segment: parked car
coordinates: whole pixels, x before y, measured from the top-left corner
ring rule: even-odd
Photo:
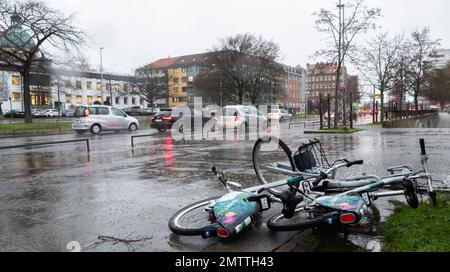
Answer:
[[[234,105],[236,106],[227,106],[223,108],[223,116],[218,116],[217,124],[218,128],[227,129],[245,129],[251,127],[256,127],[262,124],[267,124],[267,119],[256,107],[250,106]]]
[[[136,107],[132,107],[123,109],[123,110],[127,115],[134,116],[139,116],[140,114],[140,110],[141,110],[139,106],[134,106]]]
[[[4,115],[5,118],[24,118],[25,116],[25,112],[23,111],[11,110],[13,111],[6,112]]]
[[[74,110],[62,110],[61,113],[62,116],[65,117],[73,117],[75,112]]]
[[[72,126],[73,130],[80,134],[90,131],[92,134],[97,135],[104,131],[111,131],[128,130],[133,132],[139,129],[139,121],[135,118],[129,116],[121,110],[115,107],[95,105],[97,106],[80,106],[75,109],[74,118],[75,116]]]
[[[270,113],[268,113],[268,119],[271,120],[278,120],[279,122],[288,121],[292,121],[293,117],[294,116],[287,111],[288,110],[280,109],[272,109]]]
[[[32,116],[35,118],[43,118],[47,117],[46,112],[46,110],[45,110],[36,109],[32,110]]]
[[[198,111],[191,109],[189,115],[181,114],[176,115],[177,109],[161,109],[160,112],[156,113],[154,116],[150,117],[150,123],[151,123],[150,127],[156,129],[161,132],[165,132],[166,130],[171,129],[176,122],[182,118],[189,118],[191,121],[191,129],[193,129],[195,124],[194,117],[201,116],[202,120],[202,129],[205,124],[209,122],[215,115],[209,115],[203,112]],[[180,128],[181,133],[185,128]]]
[[[156,114],[161,111],[159,110],[161,109],[155,108],[143,108],[138,111],[139,115],[144,116],[151,116]]]
[[[49,109],[45,111],[45,116],[48,117],[59,117],[59,113],[60,114],[58,109]]]

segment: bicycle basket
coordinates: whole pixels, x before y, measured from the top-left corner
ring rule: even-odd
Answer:
[[[329,168],[330,166],[320,141],[316,139],[317,140],[310,140],[310,142],[299,147],[298,151],[294,154],[294,161],[297,168],[300,172],[310,172],[314,170],[314,168],[321,167],[325,167]]]

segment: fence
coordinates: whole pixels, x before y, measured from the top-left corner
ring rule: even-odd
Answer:
[[[34,143],[22,145],[8,146],[0,146],[0,150],[13,149],[23,148],[30,147],[42,146],[47,145],[53,145],[71,143],[82,142],[86,142],[87,152],[90,153],[90,146],[89,139],[79,139],[77,140],[58,141],[52,142],[48,142]]]

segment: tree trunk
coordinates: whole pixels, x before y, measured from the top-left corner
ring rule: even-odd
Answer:
[[[22,73],[23,81],[24,102],[25,116],[25,123],[32,123],[31,103],[30,81],[30,69],[29,67],[25,67]]]
[[[414,96],[414,98],[415,110],[418,111],[419,109],[418,96],[418,92],[416,92]]]
[[[339,64],[337,71],[336,78],[335,96],[334,107],[335,107],[334,112],[335,115],[334,120],[334,128],[337,128],[338,126],[338,116],[339,98],[338,100],[339,89],[340,77],[341,71],[340,73],[341,68]]]
[[[380,110],[381,116],[380,120],[382,124],[384,121],[384,116],[385,112],[384,105],[384,90],[380,89],[381,96],[380,97],[381,102],[380,105]]]

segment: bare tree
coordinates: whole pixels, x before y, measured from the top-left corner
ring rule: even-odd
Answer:
[[[428,83],[428,87],[424,94],[428,99],[435,102],[439,102],[442,111],[444,111],[446,104],[450,102],[450,62],[447,66],[441,69],[436,69],[429,72],[426,76]]]
[[[168,79],[167,74],[163,73],[149,67],[144,67],[136,70],[136,80],[135,87],[132,92],[135,95],[137,95],[144,100],[153,107],[156,101],[168,97]]]
[[[382,15],[380,8],[370,8],[365,4],[365,0],[352,0],[350,4],[343,5],[340,0],[336,10],[330,10],[322,9],[314,14],[316,18],[316,27],[318,31],[326,34],[328,39],[327,48],[316,52],[315,56],[327,58],[327,60],[333,63],[337,63],[336,75],[335,98],[335,115],[334,126],[338,127],[338,112],[339,102],[337,98],[340,87],[341,76],[345,60],[348,55],[356,50],[355,41],[360,35],[370,30],[375,28],[375,20]],[[345,9],[350,10],[349,16],[345,16]]]
[[[26,123],[32,123],[30,84],[30,75],[33,70],[51,57],[49,50],[59,49],[65,52],[77,52],[85,37],[84,33],[74,25],[74,15],[66,16],[56,10],[51,9],[43,2],[36,0],[13,1],[9,0],[4,0],[0,2],[0,38],[1,42],[0,49],[0,59],[3,65],[7,65],[16,68],[21,74],[23,79],[25,118]]]
[[[391,93],[396,97],[398,101],[399,109],[402,110],[403,108],[403,102],[404,97],[408,91],[407,77],[408,65],[408,60],[406,56],[407,49],[403,45],[399,50],[398,55],[396,58],[395,63],[393,69],[393,84]]]
[[[408,82],[410,93],[414,98],[414,103],[416,111],[418,108],[418,99],[423,93],[426,88],[427,81],[426,76],[433,67],[431,63],[427,61],[429,57],[439,44],[439,40],[432,40],[430,37],[430,30],[427,28],[425,28],[421,31],[414,31],[411,36],[411,40],[409,42],[407,46],[408,50],[408,67],[407,74]]]
[[[376,87],[381,92],[381,122],[383,122],[385,110],[384,103],[385,94],[394,88],[395,69],[397,62],[398,53],[401,49],[403,38],[400,34],[391,39],[389,38],[387,32],[379,35],[368,43],[367,47],[360,50],[360,58],[352,58],[359,70],[370,84]]]
[[[219,44],[210,52],[202,70],[195,83],[196,88],[213,91],[216,87],[220,92],[222,96],[221,101],[226,100],[235,103],[242,104],[247,101],[257,104],[262,102],[265,97],[271,96],[280,91],[280,83],[283,71],[281,66],[276,62],[279,57],[279,45],[272,41],[266,40],[260,36],[258,37],[252,34],[240,34],[220,40]]]

